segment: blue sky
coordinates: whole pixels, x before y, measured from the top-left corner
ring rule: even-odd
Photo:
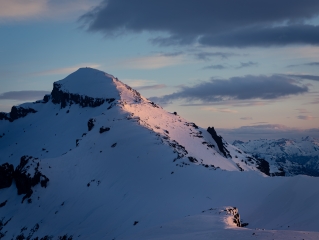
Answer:
[[[258,136],[258,130],[283,133],[293,132],[301,135],[310,135],[319,136],[319,42],[318,25],[319,3],[313,0],[301,1],[261,1],[256,5],[253,0],[230,1],[228,5],[220,0],[205,1],[181,0],[170,1],[122,0],[97,1],[79,0],[54,1],[50,0],[14,0],[10,1],[0,0],[0,87],[0,111],[9,112],[12,105],[39,99],[47,91],[51,91],[53,82],[62,79],[80,67],[88,66],[102,70],[115,76],[171,111],[176,111],[182,116],[204,127],[212,126],[223,130],[225,134],[234,133],[235,129],[255,132]]]

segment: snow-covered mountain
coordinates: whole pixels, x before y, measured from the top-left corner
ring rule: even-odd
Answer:
[[[271,140],[263,139],[245,142],[237,141],[236,140],[233,144],[244,151],[255,156],[255,157],[264,159],[269,162],[270,166],[270,173],[277,172],[278,174],[278,168],[284,175],[289,176],[301,174],[312,176],[319,176],[319,140],[311,137],[305,137],[297,140],[287,139]],[[275,171],[271,170],[275,169]]]
[[[290,178],[268,178],[269,166],[266,161],[257,159],[224,141],[212,127],[204,129],[174,113],[169,113],[111,75],[91,68],[81,68],[64,79],[54,83],[51,94],[36,102],[13,107],[10,113],[0,113],[0,238],[7,239],[210,239],[213,232],[228,239],[235,234],[239,240],[252,235],[259,235],[266,239],[281,236],[302,236],[306,234],[311,240],[319,236],[318,203],[319,197],[315,189],[318,183],[317,179],[301,176]],[[239,228],[243,222],[248,222],[250,228]],[[265,231],[260,228],[276,229],[274,231]],[[240,220],[238,209],[244,220]],[[307,201],[307,207],[302,206]]]

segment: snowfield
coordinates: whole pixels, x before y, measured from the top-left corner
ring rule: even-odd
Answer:
[[[317,178],[299,175],[292,177],[268,177],[270,169],[265,162],[255,158],[223,140],[213,128],[208,131],[184,119],[176,113],[169,113],[111,75],[91,68],[83,68],[55,83],[51,94],[34,103],[26,103],[12,109],[11,113],[0,113],[0,239],[276,239],[319,239],[319,191]]]

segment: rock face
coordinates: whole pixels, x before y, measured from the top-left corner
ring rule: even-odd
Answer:
[[[24,194],[28,197],[30,197],[33,191],[32,192],[32,187],[33,187],[39,183],[41,183],[41,187],[46,187],[49,180],[46,176],[39,171],[39,168],[40,164],[38,160],[30,156],[24,156],[20,158],[20,163],[16,168],[14,172],[14,178],[18,192],[18,195]]]
[[[0,189],[10,187],[12,183],[13,179],[14,168],[12,164],[7,163],[3,163],[5,164],[0,165]]]
[[[8,115],[8,113],[0,112],[0,120],[7,120],[11,122],[12,122],[20,118],[22,118],[29,114],[30,113],[36,113],[37,111],[31,108],[26,108],[13,106],[11,109],[11,111]]]
[[[54,83],[53,89],[51,93],[51,98],[53,103],[56,104],[60,104],[62,110],[62,108],[64,108],[69,105],[69,106],[73,104],[78,104],[82,107],[97,107],[105,103],[105,102],[110,103],[111,103],[116,100],[114,99],[116,98],[95,98],[67,92],[63,92],[61,89],[61,84],[57,83]],[[48,99],[43,99],[46,100]]]
[[[214,128],[215,127],[208,127],[208,129],[207,130],[215,141],[217,145],[220,152],[226,157],[231,157],[228,150],[225,147],[222,140],[222,137],[218,135],[217,134]]]

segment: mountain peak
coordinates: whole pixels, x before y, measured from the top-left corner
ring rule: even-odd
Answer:
[[[76,94],[83,95],[96,98],[118,98],[119,94],[114,83],[115,77],[102,71],[95,69],[86,67],[84,68],[80,68],[63,79],[54,83],[54,88],[58,88],[60,90],[64,92]]]

